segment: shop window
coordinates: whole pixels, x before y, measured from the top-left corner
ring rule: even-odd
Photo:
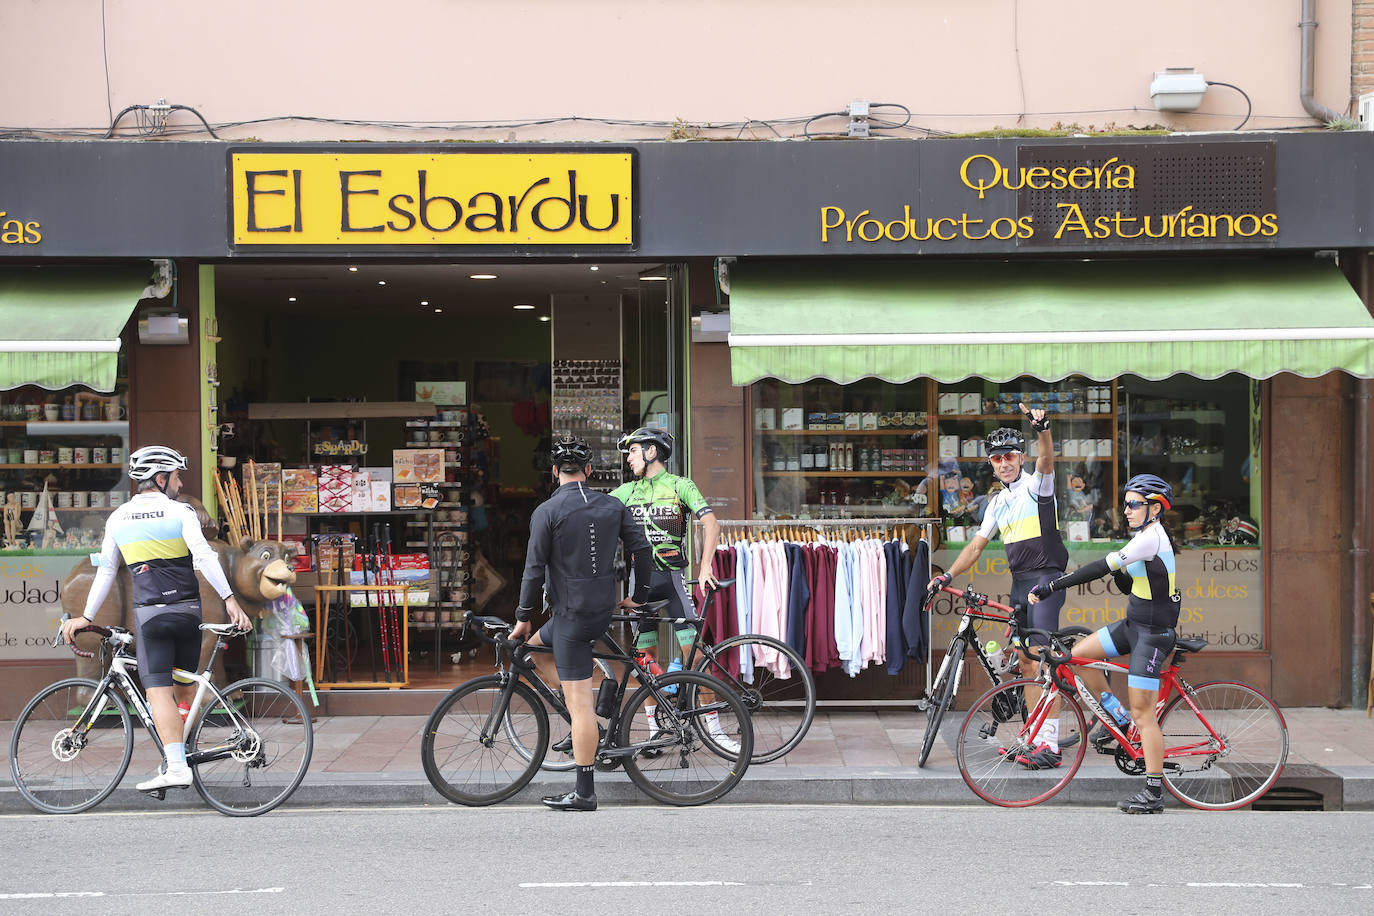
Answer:
[[[1216,649],[1263,649],[1261,545],[1260,384],[1235,373],[1213,381],[1181,376],[1157,382],[1127,375],[1107,382],[1072,377],[1052,383],[1027,377],[1001,383],[972,379],[947,385],[921,379],[900,385],[871,379],[845,386],[823,381],[794,384],[765,380],[752,385],[753,513],[756,518],[903,516],[938,518],[942,543],[934,556],[937,565],[948,565],[981,524],[987,503],[1000,487],[985,456],[984,437],[999,426],[1013,427],[1027,436],[1028,461],[1035,459],[1035,437],[1018,408],[1044,408],[1053,421],[1058,518],[1073,568],[1101,557],[1130,538],[1121,509],[1122,487],[1133,474],[1153,473],[1171,484],[1176,498],[1164,520],[1178,548],[1176,582],[1182,598],[1180,632],[1205,637]],[[1065,607],[1064,625],[1102,626],[1124,615],[1126,599],[1109,579],[1078,588]],[[1007,600],[1011,578],[995,538],[971,573],[977,587]]]
[[[793,385],[765,379],[752,387],[755,517],[819,518],[849,516],[923,516],[926,512],[929,455],[930,385],[923,381],[899,385],[869,379],[845,386],[826,381]]]
[[[4,516],[3,549],[81,556],[99,547],[106,515],[128,498],[128,482],[124,472],[128,446],[128,388],[122,353],[114,392],[96,392],[82,385],[54,391],[28,385],[0,394],[0,503]]]

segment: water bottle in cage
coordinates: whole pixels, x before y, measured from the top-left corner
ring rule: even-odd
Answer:
[[[984,652],[993,670],[999,674],[1007,672],[1012,666],[1014,659],[1013,650],[1009,647],[1003,648],[994,640],[989,640],[984,647]]]

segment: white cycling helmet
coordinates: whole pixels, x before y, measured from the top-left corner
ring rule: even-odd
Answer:
[[[176,470],[188,468],[187,459],[173,448],[155,445],[143,447],[134,451],[129,457],[129,477],[136,481],[150,480],[158,473],[170,473]]]

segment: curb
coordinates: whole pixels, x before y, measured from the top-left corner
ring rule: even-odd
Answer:
[[[766,768],[757,766],[721,801],[731,804],[794,804],[983,805],[955,772],[901,768],[806,767]],[[451,804],[432,787],[422,772],[393,773],[311,773],[283,808],[440,806]],[[1319,792],[1326,810],[1374,810],[1374,766],[1324,768],[1309,764],[1293,764],[1287,767],[1274,789]],[[1046,805],[1103,807],[1114,805],[1135,782],[1119,773],[1080,773]],[[170,795],[161,803],[136,791],[130,778],[95,810],[145,812],[198,809],[213,813],[193,789]],[[600,801],[616,805],[657,805],[620,773],[598,773],[597,792]],[[565,792],[571,781],[571,774],[539,772],[529,785],[505,804],[537,804],[543,795]],[[36,813],[11,785],[0,787],[0,814],[11,815]],[[1166,805],[1183,808],[1166,793]]]

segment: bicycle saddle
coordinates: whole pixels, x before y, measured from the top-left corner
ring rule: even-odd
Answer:
[[[212,632],[221,635],[233,635],[241,631],[232,623],[211,624],[203,623],[199,625],[199,630]]]
[[[1177,638],[1175,648],[1180,651],[1187,652],[1196,652],[1200,651],[1208,645],[1206,638]]]

